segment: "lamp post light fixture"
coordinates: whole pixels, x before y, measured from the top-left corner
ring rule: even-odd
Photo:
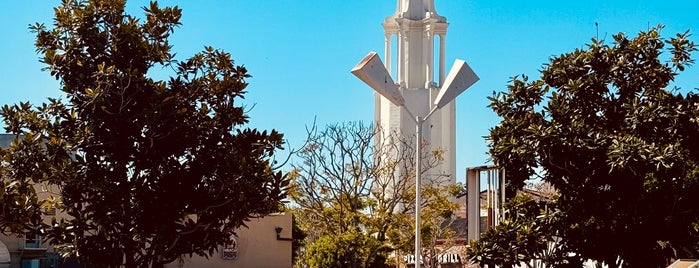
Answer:
[[[356,76],[385,98],[395,105],[403,108],[413,120],[416,125],[415,133],[416,137],[415,150],[416,154],[415,159],[415,249],[415,267],[418,268],[421,260],[421,223],[420,219],[421,209],[421,152],[422,124],[436,111],[452,101],[460,94],[479,80],[478,76],[472,70],[465,61],[457,59],[443,83],[434,102],[432,103],[430,111],[424,116],[415,116],[406,105],[399,85],[395,83],[386,69],[376,52],[371,52],[350,71]]]

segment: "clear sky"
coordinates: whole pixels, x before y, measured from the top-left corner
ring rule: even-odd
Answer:
[[[327,124],[361,120],[370,124],[373,119],[373,91],[350,73],[350,69],[371,50],[383,55],[383,32],[381,22],[396,10],[396,0],[211,0],[207,1],[160,1],[161,6],[178,4],[183,10],[182,24],[170,39],[179,60],[185,59],[209,45],[231,53],[237,64],[245,65],[253,76],[244,103],[250,108],[251,126],[264,129],[274,128],[284,133],[291,147],[302,146],[306,130],[314,121],[321,127]],[[547,1],[435,0],[436,11],[447,18],[449,25],[446,41],[447,67],[457,58],[466,60],[481,80],[457,98],[457,181],[464,181],[465,168],[488,163],[487,146],[483,137],[500,121],[488,107],[487,97],[495,91],[503,91],[511,76],[524,74],[534,78],[549,57],[584,47],[595,35],[610,41],[613,33],[625,32],[629,37],[660,23],[667,26],[662,33],[665,38],[689,29],[699,36],[699,1],[689,0],[643,1],[631,0]],[[40,104],[48,97],[59,97],[58,82],[43,71],[34,48],[34,37],[26,28],[37,21],[52,25],[53,7],[61,1],[38,0],[0,1],[0,72],[2,76],[0,105],[29,101]],[[699,88],[699,67],[695,66],[681,74],[675,82],[684,89]],[[127,5],[130,14],[142,15],[141,8],[148,2],[131,0]],[[692,40],[699,43],[699,37],[693,35]]]

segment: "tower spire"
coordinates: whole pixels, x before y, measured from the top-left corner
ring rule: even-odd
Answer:
[[[434,8],[434,0],[398,0],[396,13],[386,18],[383,24],[386,38],[386,63],[388,69],[393,63],[391,56],[391,39],[393,35],[397,37],[397,50],[395,63],[397,68],[396,77],[398,83],[408,88],[429,88],[431,84],[435,84],[435,67],[439,66],[439,83],[444,77],[444,41],[448,24],[445,18],[438,15]],[[439,37],[439,65],[435,66],[435,37]]]
[[[394,17],[400,17],[407,18],[415,20],[419,20],[432,17],[440,17],[435,10],[434,4],[434,0],[398,0],[396,14],[395,12]]]
[[[445,78],[445,41],[448,24],[446,18],[439,15],[435,9],[434,0],[397,0],[397,8],[395,13],[385,19],[382,25],[385,31],[385,66],[400,87],[401,94],[405,99],[405,106],[414,114],[427,114],[432,108],[439,89]],[[455,181],[455,106],[452,102],[435,113],[425,125],[424,139],[432,150],[445,150],[445,155],[443,163],[431,172],[451,176],[450,180]],[[375,102],[375,119],[385,130],[402,133],[407,136],[411,133],[415,126],[413,119],[405,110],[392,104],[388,100],[377,94]]]

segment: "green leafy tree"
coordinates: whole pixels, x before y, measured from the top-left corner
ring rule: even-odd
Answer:
[[[38,24],[30,27],[37,35],[36,46],[48,71],[59,80],[66,100],[52,99],[37,107],[24,103],[1,108],[7,131],[17,136],[12,146],[0,151],[3,188],[2,203],[4,208],[0,227],[5,231],[33,230],[42,233],[51,244],[89,264],[100,267],[153,267],[174,261],[183,254],[210,255],[250,218],[263,216],[279,210],[288,181],[285,175],[273,168],[273,153],[282,146],[282,135],[275,131],[260,131],[243,127],[249,120],[240,102],[247,86],[246,78],[250,77],[244,67],[235,65],[229,54],[209,47],[185,61],[175,61],[167,38],[180,23],[181,10],[176,7],[160,7],[154,2],[143,8],[146,16],[140,19],[124,13],[125,0],[105,0],[99,1],[65,0],[56,9],[53,28]],[[32,186],[38,183],[47,183],[59,188],[63,212],[68,216],[55,218],[48,227],[37,217],[42,201],[37,198]],[[154,80],[146,74],[156,66],[173,66],[174,76],[165,81]]]
[[[313,128],[309,133],[308,144],[298,152],[300,162],[295,165],[292,186],[289,195],[301,226],[308,235],[303,259],[312,267],[381,267],[388,263],[403,262],[401,252],[412,252],[414,245],[414,156],[411,142],[399,136],[382,133],[381,129],[375,128],[358,123],[349,123],[341,125],[330,125],[320,132]],[[422,240],[424,247],[431,247],[438,236],[446,236],[440,230],[444,221],[450,218],[457,206],[448,199],[458,187],[445,185],[446,176],[426,176],[423,182]],[[424,153],[425,173],[441,161],[441,150]],[[396,252],[397,259],[387,259],[390,252]]]
[[[354,230],[337,235],[323,235],[309,246],[307,250],[308,266],[313,267],[384,267],[381,261],[385,259],[373,252],[376,248],[381,246],[381,242],[376,238],[358,230]]]
[[[560,238],[561,223],[559,219],[562,213],[557,207],[555,203],[548,200],[535,200],[529,193],[521,192],[516,196],[508,200],[504,206],[506,212],[501,223],[494,227],[485,231],[478,240],[471,241],[467,253],[472,261],[482,266],[515,267],[583,267],[581,259],[574,254],[569,254],[566,241]]]
[[[580,258],[596,260],[614,267],[622,265],[632,267],[662,267],[673,254],[667,254],[667,248],[674,249],[679,257],[696,257],[699,238],[699,194],[699,147],[696,141],[699,136],[699,96],[669,87],[676,75],[692,63],[691,53],[696,50],[688,32],[678,34],[670,39],[661,38],[659,26],[630,38],[621,33],[614,35],[612,44],[593,39],[587,47],[552,58],[543,68],[540,79],[531,81],[526,77],[515,77],[507,90],[492,96],[490,107],[502,118],[502,122],[492,129],[488,137],[491,155],[496,164],[506,169],[512,192],[523,185],[524,181],[536,174],[556,188],[559,193],[556,203],[561,212],[560,237]],[[500,241],[492,246],[511,246]]]

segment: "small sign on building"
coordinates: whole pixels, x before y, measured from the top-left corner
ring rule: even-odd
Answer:
[[[236,260],[238,257],[238,246],[237,241],[234,235],[231,235],[228,241],[223,247],[221,253],[221,258],[225,260]]]

